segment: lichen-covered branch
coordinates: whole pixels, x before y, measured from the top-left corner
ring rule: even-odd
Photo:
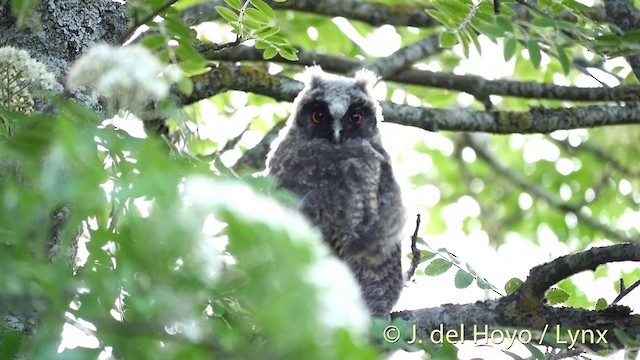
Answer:
[[[593,248],[577,254],[564,256],[556,259],[548,263],[532,268],[526,281],[522,284],[518,291],[542,301],[545,291],[549,289],[555,284],[573,275],[586,270],[595,270],[598,266],[606,263],[626,261],[640,261],[640,243],[626,243],[607,247]]]
[[[415,326],[415,341],[430,342],[437,338],[439,329],[443,330],[441,336],[450,330],[454,330],[452,341],[460,343],[463,339],[469,343],[494,345],[507,347],[509,341],[497,345],[495,340],[504,340],[507,330],[512,335],[516,332],[523,335],[531,344],[538,345],[544,333],[561,346],[586,350],[613,349],[624,346],[614,333],[614,329],[621,330],[632,338],[640,333],[640,315],[632,315],[629,308],[622,306],[615,306],[599,311],[543,305],[541,300],[545,290],[557,282],[576,273],[612,262],[623,261],[640,261],[640,244],[622,244],[601,248],[595,248],[579,253],[566,256],[532,269],[531,274],[519,289],[511,295],[499,299],[460,305],[447,304],[435,308],[401,311],[392,314],[392,318],[405,320],[409,325]],[[401,338],[407,341],[412,341],[412,334],[402,334]],[[574,337],[573,341],[566,335],[569,329]],[[522,296],[525,292],[529,294],[534,292],[537,296]],[[491,337],[492,331],[499,331],[495,335]],[[504,339],[499,339],[500,331]]]
[[[405,84],[424,86],[470,93],[474,95],[494,95],[538,99],[564,100],[575,101],[640,101],[640,85],[623,85],[613,88],[602,87],[598,88],[590,88],[560,85],[527,81],[499,80],[488,80],[480,76],[468,75],[460,75],[422,70],[409,69],[389,76],[394,71],[416,61],[413,56],[408,62],[398,62],[398,66],[386,63],[386,58],[380,59],[381,63],[374,62],[369,65],[356,59],[340,56],[321,54],[301,49],[298,54],[300,60],[294,63],[278,56],[271,60],[282,63],[311,66],[316,64],[322,66],[324,70],[342,74],[347,74],[364,67],[377,71],[376,67],[380,67],[385,73],[377,73],[389,81]],[[220,52],[204,52],[205,57],[210,60],[237,61],[264,61],[261,51],[250,47],[240,46]],[[385,70],[385,66],[390,66],[389,70]],[[395,57],[395,53],[387,58]]]
[[[465,109],[436,109],[396,104],[388,101],[381,102],[386,121],[420,128],[431,131],[447,130],[452,131],[482,132],[502,134],[517,133],[548,133],[558,130],[629,124],[640,124],[640,105],[615,106],[603,105],[593,105],[571,108],[558,108],[552,109],[533,107],[527,112],[503,111],[477,111]],[[280,75],[270,75],[266,69],[251,66],[222,63],[209,72],[194,77],[194,92],[188,96],[178,96],[178,103],[189,104],[215,95],[228,90],[236,90],[250,92],[271,97],[279,101],[292,101],[302,87],[302,83]]]

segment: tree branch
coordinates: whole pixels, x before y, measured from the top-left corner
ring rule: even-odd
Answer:
[[[593,105],[580,107],[548,109],[534,106],[528,112],[500,111],[476,111],[464,109],[438,109],[417,107],[381,101],[385,121],[435,131],[445,130],[450,131],[481,132],[502,134],[515,133],[549,133],[556,130],[561,130],[640,123],[640,105],[615,106],[601,105]],[[302,88],[302,83],[280,75],[272,75],[265,69],[244,65],[221,63],[210,71],[193,77],[194,91],[188,96],[177,94],[177,101],[181,104],[190,104],[229,90],[245,91],[267,96],[279,101],[292,101]]]
[[[404,4],[390,5],[380,3],[357,1],[329,0],[320,1],[314,0],[302,0],[279,2],[265,1],[275,10],[292,10],[334,17],[343,17],[364,22],[374,26],[389,24],[399,26],[408,26],[425,28],[440,25],[437,21],[429,16],[424,10],[425,6]],[[208,1],[185,9],[183,17],[187,23],[193,25],[218,18],[214,6],[226,6],[225,1]]]
[[[538,185],[528,181],[515,172],[510,170],[508,167],[500,163],[490,152],[486,147],[481,144],[471,136],[467,136],[469,146],[474,150],[478,157],[484,160],[496,173],[500,174],[508,180],[525,191],[538,198],[543,200],[553,207],[563,212],[573,213],[580,222],[596,230],[617,241],[624,242],[635,241],[624,234],[614,230],[589,215],[580,208],[573,206],[562,201]]]
[[[459,305],[447,304],[435,308],[403,311],[392,313],[392,319],[402,319],[414,327],[417,339],[423,342],[432,342],[430,336],[434,330],[443,329],[441,336],[452,330],[456,333],[452,341],[473,340],[475,345],[485,344],[483,332],[490,337],[493,330],[510,330],[512,335],[516,328],[519,334],[530,331],[532,344],[544,343],[533,340],[542,338],[543,331],[559,344],[571,344],[566,336],[559,336],[567,330],[578,332],[592,331],[597,336],[578,339],[575,346],[592,350],[619,348],[623,345],[614,333],[614,329],[622,330],[633,339],[640,331],[640,315],[631,315],[628,308],[621,306],[610,307],[602,311],[546,306],[540,301],[546,289],[565,278],[579,272],[612,262],[623,261],[640,261],[640,243],[620,244],[602,248],[594,248],[575,254],[565,256],[532,269],[529,277],[516,292],[500,299]],[[411,339],[411,334],[402,334],[404,338]],[[495,343],[491,338],[485,342],[491,345]]]
[[[640,101],[640,85],[623,85],[613,88],[589,88],[570,86],[563,86],[547,83],[528,82],[507,80],[488,80],[479,76],[454,74],[411,69],[395,73],[399,69],[404,68],[407,63],[413,63],[416,56],[404,61],[395,58],[395,53],[386,58],[380,59],[380,63],[375,62],[368,66],[365,62],[343,56],[320,54],[301,49],[298,54],[300,60],[295,63],[278,56],[270,60],[275,62],[309,66],[314,65],[320,65],[327,71],[343,74],[347,74],[364,67],[370,68],[387,80],[399,83],[431,87],[470,93],[471,94],[494,95],[538,99],[566,100],[575,101]],[[209,60],[238,61],[264,61],[261,51],[250,47],[241,46],[220,52],[212,52],[204,51],[204,56]],[[432,54],[425,51],[426,56]]]
[[[398,50],[391,55],[377,59],[364,67],[373,71],[379,76],[384,79],[410,67],[415,63],[420,60],[438,53],[444,50],[439,44],[439,34],[435,34],[411,44]],[[349,74],[352,75],[353,71]]]

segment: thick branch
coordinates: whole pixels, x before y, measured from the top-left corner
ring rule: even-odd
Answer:
[[[497,111],[477,111],[462,109],[434,109],[395,104],[387,101],[381,102],[386,121],[420,128],[431,131],[447,130],[452,131],[470,131],[505,134],[512,133],[548,133],[559,130],[640,123],[640,105],[617,106],[595,105],[581,107],[549,109],[533,107],[527,112]],[[302,87],[302,83],[280,75],[271,75],[264,69],[243,65],[223,63],[204,74],[194,77],[194,92],[189,96],[178,95],[178,103],[189,104],[229,90],[236,90],[250,92],[271,97],[279,101],[292,101]]]
[[[530,82],[506,80],[489,80],[475,75],[459,75],[421,70],[409,69],[390,76],[388,74],[406,66],[405,62],[394,60],[400,65],[391,67],[385,71],[387,59],[394,57],[395,53],[386,58],[380,59],[380,63],[374,62],[369,66],[364,62],[349,57],[320,54],[301,49],[298,54],[300,60],[294,63],[278,56],[270,60],[276,62],[310,66],[315,65],[320,65],[327,71],[343,74],[351,73],[355,70],[365,67],[372,69],[387,80],[399,83],[431,87],[470,93],[474,95],[494,95],[526,98],[579,101],[640,101],[640,85],[623,85],[613,88],[589,88],[570,86],[563,86],[547,83]],[[209,60],[240,61],[264,61],[261,51],[250,47],[240,46],[235,48],[220,52],[204,52],[205,57]],[[408,63],[416,62],[413,56]]]
[[[569,255],[558,258],[549,263],[535,267],[531,270],[528,278],[521,286],[519,291],[530,295],[540,300],[544,295],[545,291],[555,284],[573,275],[586,270],[595,270],[598,266],[606,263],[626,261],[640,261],[640,243],[628,243],[598,248],[593,248],[577,254]]]
[[[442,326],[444,335],[449,330],[454,330],[458,337],[451,339],[457,343],[463,339],[478,344],[485,343],[483,333],[491,334],[494,330],[510,330],[512,335],[516,328],[521,335],[525,329],[530,331],[532,336],[531,343],[538,344],[543,332],[560,344],[571,344],[566,337],[558,337],[564,330],[571,329],[575,332],[592,331],[595,337],[579,338],[575,346],[594,350],[606,348],[610,349],[623,347],[614,334],[614,329],[621,330],[633,338],[640,333],[640,315],[630,315],[629,308],[616,306],[600,311],[581,309],[544,306],[537,297],[532,303],[529,297],[522,297],[522,293],[538,292],[543,294],[545,290],[555,283],[578,272],[616,261],[640,261],[640,244],[621,244],[602,248],[595,248],[579,253],[563,257],[532,269],[530,275],[518,291],[511,295],[495,300],[458,305],[448,304],[435,308],[404,311],[391,314],[393,319],[399,318],[415,326],[417,341],[432,342],[430,335]],[[401,334],[402,338],[411,340],[411,334]],[[496,344],[490,339],[486,344]],[[563,331],[559,331],[557,326],[561,326]],[[599,335],[603,335],[599,342]]]

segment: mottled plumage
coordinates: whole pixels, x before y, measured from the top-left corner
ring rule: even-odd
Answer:
[[[394,178],[389,157],[382,145],[377,125],[382,119],[381,108],[373,96],[371,89],[376,80],[374,73],[364,70],[357,73],[354,78],[346,78],[324,73],[318,66],[307,69],[307,84],[294,101],[294,110],[276,142],[267,160],[268,173],[276,178],[280,187],[290,190],[301,198],[300,209],[321,231],[324,238],[338,257],[347,263],[362,288],[363,297],[372,315],[387,318],[403,287],[400,242],[405,219],[399,187]]]

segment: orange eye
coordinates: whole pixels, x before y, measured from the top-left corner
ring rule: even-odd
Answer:
[[[353,124],[358,125],[359,125],[362,123],[363,117],[361,113],[354,113],[352,114],[351,115],[350,120]]]
[[[319,110],[314,110],[311,115],[311,119],[312,123],[316,124],[323,121],[325,116],[323,111]]]

